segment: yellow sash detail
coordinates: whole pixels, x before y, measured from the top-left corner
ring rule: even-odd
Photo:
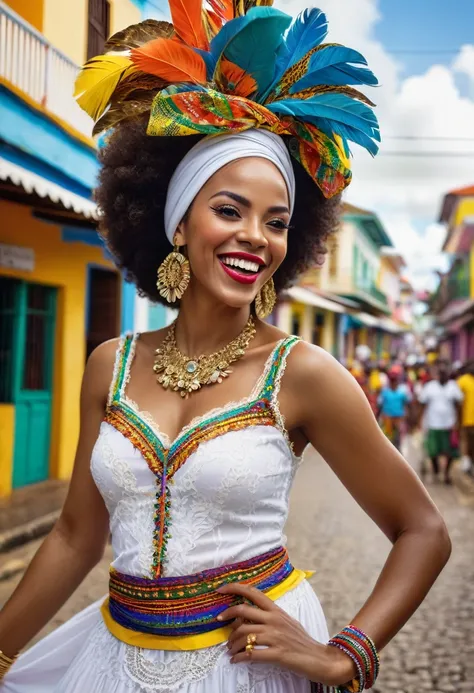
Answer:
[[[202,649],[220,644],[227,640],[232,630],[229,626],[219,628],[206,633],[180,636],[157,635],[133,631],[117,623],[112,617],[109,610],[109,601],[108,596],[100,609],[105,623],[111,634],[119,640],[131,646],[155,650],[182,651]],[[314,571],[303,571],[294,569],[290,575],[279,584],[264,593],[274,602],[275,601],[294,588],[304,580],[312,575]]]

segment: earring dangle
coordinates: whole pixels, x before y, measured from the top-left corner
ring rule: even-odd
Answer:
[[[270,278],[259,291],[255,300],[255,306],[256,314],[259,319],[263,319],[269,316],[273,311],[277,298],[274,285],[273,278]]]
[[[173,303],[177,300],[181,299],[189,284],[190,278],[190,267],[188,259],[179,251],[179,246],[175,243],[173,252],[170,253],[161,264],[157,271],[157,281],[156,285],[160,295],[166,299],[169,303]]]

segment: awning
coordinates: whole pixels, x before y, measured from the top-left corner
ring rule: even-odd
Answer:
[[[88,199],[72,192],[26,169],[3,158],[0,158],[0,180],[7,181],[11,181],[14,185],[22,187],[29,194],[35,193],[42,198],[47,198],[54,203],[59,203],[69,210],[73,210],[75,213],[80,214],[89,219],[98,220],[97,207],[95,203]]]
[[[378,327],[380,324],[380,320],[373,316],[364,312],[358,312],[360,313],[355,313],[352,317],[359,321],[363,324],[369,327]]]
[[[474,300],[469,298],[457,299],[450,302],[441,312],[437,317],[439,322],[446,324],[455,319],[458,318],[467,312],[474,308]]]
[[[335,302],[325,298],[307,289],[295,286],[285,291],[285,294],[295,301],[301,303],[323,309],[335,313],[344,313],[346,312],[344,307]]]
[[[381,318],[379,322],[380,324],[380,328],[385,331],[395,334],[401,333],[406,331],[406,329],[389,318]]]

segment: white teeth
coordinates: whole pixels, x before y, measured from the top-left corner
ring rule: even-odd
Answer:
[[[220,258],[223,263],[229,266],[244,269],[253,272],[257,273],[260,267],[258,263],[238,258],[225,256]]]

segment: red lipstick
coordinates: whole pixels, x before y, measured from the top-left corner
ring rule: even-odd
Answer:
[[[258,273],[245,275],[241,273],[236,271],[232,268],[226,265],[221,261],[219,261],[224,271],[233,279],[238,282],[242,284],[253,284],[257,279],[259,275]]]
[[[239,251],[234,252],[221,253],[220,257],[229,257],[246,260],[257,263],[260,266],[267,266],[264,260],[258,256],[245,252]]]

